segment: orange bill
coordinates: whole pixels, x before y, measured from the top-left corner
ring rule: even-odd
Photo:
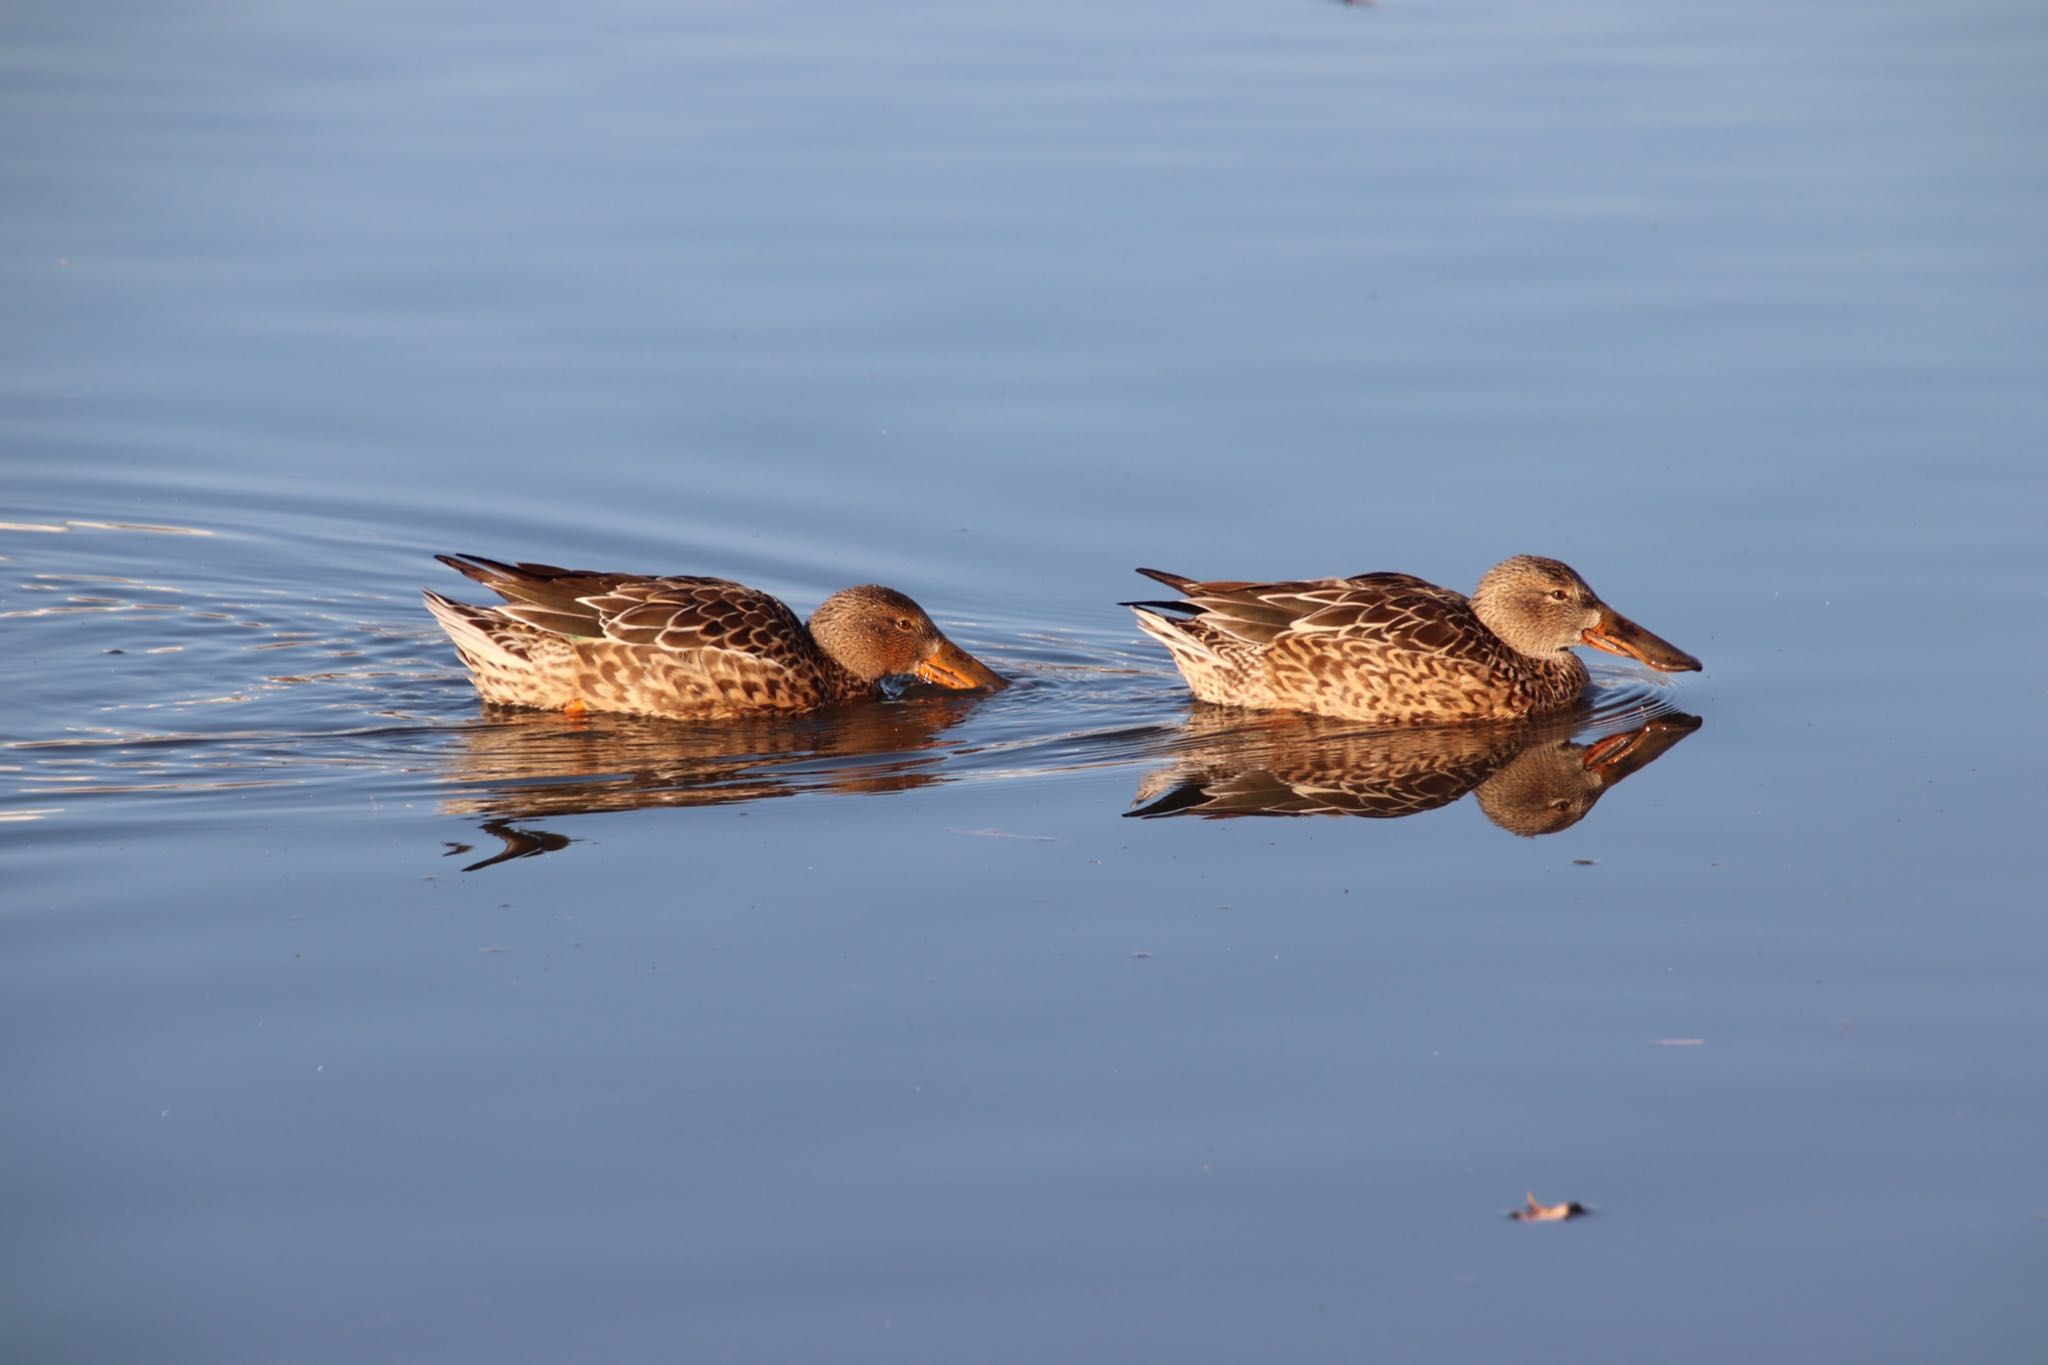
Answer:
[[[1601,775],[1603,786],[1618,782],[1649,765],[1702,725],[1699,717],[1680,712],[1671,712],[1651,719],[1636,730],[1605,736],[1588,746],[1581,760],[1586,770]]]
[[[1007,680],[949,641],[942,639],[936,651],[928,658],[916,666],[914,672],[919,679],[940,686],[957,690],[980,689],[998,690],[1009,685]]]
[[[1597,624],[1585,629],[1582,635],[1583,643],[1603,650],[1635,659],[1658,671],[1700,671],[1703,666],[1700,660],[1641,627],[1603,604]]]

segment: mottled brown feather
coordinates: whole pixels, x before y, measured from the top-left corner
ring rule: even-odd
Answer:
[[[1203,581],[1147,568],[1140,572],[1179,591],[1184,601],[1132,604],[1142,629],[1166,646],[1194,695],[1209,702],[1261,709],[1299,711],[1374,722],[1413,723],[1510,718],[1554,711],[1573,704],[1588,682],[1584,665],[1569,649],[1579,643],[1585,623],[1607,609],[1574,572],[1556,561],[1524,556],[1504,562],[1482,579],[1481,595],[1506,604],[1490,607],[1409,574],[1385,573],[1265,583],[1234,580]],[[1508,643],[1493,626],[1534,644],[1532,653]]]
[[[834,622],[855,653],[837,658],[790,608],[774,596],[730,580],[701,576],[642,576],[443,555],[436,558],[503,597],[505,606],[478,607],[426,592],[427,606],[448,632],[482,696],[491,702],[559,709],[584,709],[700,719],[795,711],[876,695],[881,677],[910,669],[948,642],[916,604],[891,590],[868,586],[835,595]]]

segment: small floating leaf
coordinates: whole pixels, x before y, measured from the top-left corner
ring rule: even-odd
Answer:
[[[1591,1211],[1577,1201],[1544,1206],[1538,1202],[1532,1192],[1525,1192],[1526,1205],[1524,1209],[1512,1211],[1509,1216],[1515,1221],[1562,1221],[1587,1214]]]

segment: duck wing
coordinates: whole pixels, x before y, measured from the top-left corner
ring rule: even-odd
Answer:
[[[1198,581],[1156,570],[1138,571],[1178,590],[1185,601],[1144,605],[1176,611],[1244,645],[1263,650],[1285,637],[1323,636],[1352,641],[1383,650],[1435,653],[1458,649],[1489,635],[1463,595],[1408,574],[1374,573],[1349,577],[1262,583],[1228,580]]]
[[[601,640],[682,654],[718,649],[789,667],[814,655],[816,649],[801,621],[787,605],[768,593],[726,579],[704,576],[651,576],[587,571],[529,562],[508,564],[475,556],[439,556],[439,560],[494,591],[507,601],[498,613],[554,635]]]

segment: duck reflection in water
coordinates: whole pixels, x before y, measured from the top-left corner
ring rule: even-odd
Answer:
[[[741,718],[702,723],[599,713],[575,716],[487,706],[485,723],[468,729],[443,759],[442,782],[458,790],[441,800],[445,813],[486,817],[480,828],[505,844],[502,851],[463,870],[557,850],[574,841],[559,834],[523,827],[523,822],[611,811],[730,804],[817,791],[850,794],[904,791],[938,782],[949,741],[941,736],[973,711],[974,697],[920,694],[893,702],[839,706],[796,717]],[[467,845],[451,847],[451,857],[472,851]]]
[[[1703,724],[1698,717],[1676,711],[1597,719],[1587,711],[1539,720],[1375,731],[1351,722],[1311,715],[1271,714],[1248,722],[1243,711],[1200,707],[1180,733],[1176,762],[1145,780],[1128,815],[1139,818],[1325,815],[1395,818],[1444,807],[1471,793],[1490,822],[1518,836],[1554,834],[1577,824],[1610,788],[1662,756]]]

